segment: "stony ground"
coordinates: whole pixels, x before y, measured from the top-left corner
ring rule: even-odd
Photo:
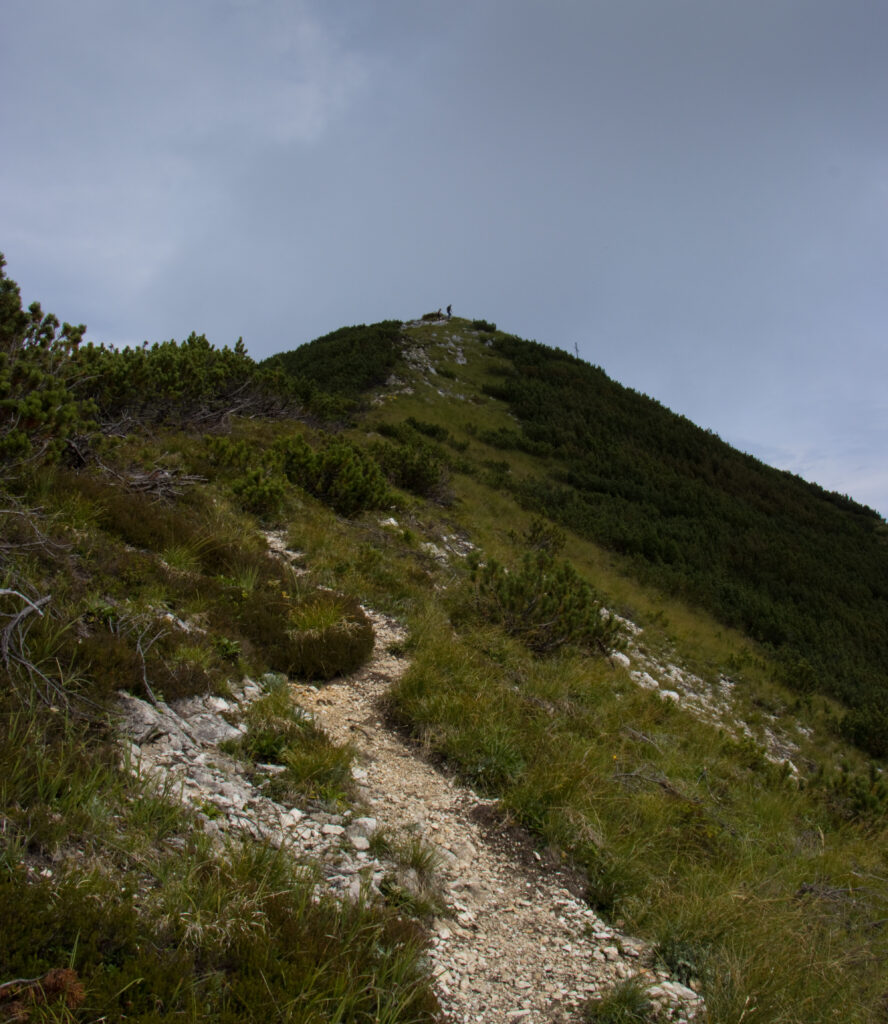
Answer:
[[[433,766],[383,722],[380,701],[388,687],[407,667],[406,660],[390,652],[402,648],[405,633],[396,622],[372,613],[377,639],[373,659],[361,672],[321,687],[291,683],[294,698],[336,741],[351,743],[359,753],[353,771],[359,795],[356,810],[334,813],[283,807],[270,800],[245,776],[243,766],[217,749],[220,741],[239,736],[238,712],[262,690],[248,681],[228,699],[208,697],[155,706],[129,696],[121,698],[127,712],[128,757],[139,770],[175,780],[184,800],[199,810],[208,831],[248,833],[284,846],[319,870],[319,884],[350,899],[364,892],[392,892],[393,886],[415,899],[426,899],[434,909],[430,955],[440,1000],[451,1020],[462,1022],[564,1022],[581,1020],[581,1006],[625,978],[636,977],[646,986],[662,1021],[703,1020],[703,1004],[694,993],[655,970],[650,949],[602,922],[571,889],[578,889],[570,875],[547,861],[520,832],[502,821],[495,807]],[[402,858],[387,855],[373,839],[378,832],[426,851],[423,877]]]

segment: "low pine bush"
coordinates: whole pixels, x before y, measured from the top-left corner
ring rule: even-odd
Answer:
[[[451,437],[450,431],[445,427],[425,421],[419,420],[411,416],[405,422],[416,431],[425,435],[436,441],[443,442],[448,441]]]
[[[368,390],[384,383],[401,358],[401,321],[391,320],[368,325],[364,324],[341,328],[291,351],[277,354],[264,361],[263,367],[280,370],[287,377],[309,381],[324,392],[355,399]]]
[[[288,439],[279,445],[285,475],[290,482],[301,487],[330,506],[340,515],[352,517],[366,510],[383,508],[390,504],[391,498],[385,478],[376,461],[360,448],[340,438],[335,438],[318,450],[313,449],[302,437]]]
[[[874,701],[863,707],[850,709],[846,713],[839,730],[843,737],[871,756],[881,758],[888,758],[888,713]]]
[[[232,490],[245,510],[260,516],[271,516],[280,511],[285,496],[287,484],[286,480],[277,473],[261,468],[256,468],[249,471],[232,483]]]
[[[72,393],[72,385],[83,375],[77,364],[77,354],[85,329],[84,325],[61,324],[53,314],[45,314],[37,302],[24,311],[18,285],[5,276],[5,258],[0,253],[0,476],[20,468],[23,462],[45,458],[55,459],[64,451],[67,439],[87,430],[93,425],[96,406],[89,400],[80,400]]]
[[[374,454],[386,477],[396,486],[417,495],[439,501],[447,497],[447,484],[449,475],[446,463],[437,446],[416,432],[411,435],[405,434],[401,443],[382,442],[374,447]]]
[[[567,645],[605,654],[620,648],[624,643],[619,622],[601,606],[589,585],[566,560],[557,560],[548,549],[526,551],[520,563],[509,568],[492,559],[475,569],[475,610],[481,618],[500,626],[534,652],[541,655],[551,654]]]

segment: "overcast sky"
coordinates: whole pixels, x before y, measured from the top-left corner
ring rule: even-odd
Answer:
[[[492,320],[505,330],[574,352],[745,450],[888,513],[888,3],[881,0],[229,0],[4,0],[0,46],[0,248],[25,297],[71,322],[87,322],[91,340],[120,344],[183,338],[196,329],[220,347],[241,337],[257,360],[347,324],[414,317],[452,302],[455,314]]]

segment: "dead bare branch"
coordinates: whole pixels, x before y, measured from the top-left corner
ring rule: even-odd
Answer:
[[[41,609],[51,600],[51,595],[46,595],[40,598],[36,602],[31,600],[23,594],[16,590],[4,588],[0,590],[0,596],[13,596],[25,602],[25,607],[20,610],[0,632],[0,657],[7,668],[9,663],[9,650],[12,634],[24,619],[35,612],[42,617],[43,613]]]
[[[136,640],[136,650],[141,661],[143,684],[151,702],[157,707],[158,701],[148,680],[147,670],[146,655],[152,646],[167,633],[163,630],[151,637],[147,645],[143,647],[143,640],[148,632],[147,627],[139,635]]]
[[[635,729],[627,725],[623,725],[623,731],[634,740],[648,744],[654,747],[658,752],[663,753],[661,747],[650,737],[646,734]]]
[[[206,478],[198,475],[184,474],[177,471],[157,466],[151,470],[120,472],[96,458],[95,462],[105,474],[112,477],[129,490],[138,493],[151,495],[168,500],[180,496],[184,491],[185,487],[200,483],[206,482]]]
[[[682,792],[665,776],[648,774],[640,770],[635,770],[631,772],[615,772],[612,777],[621,780],[641,781],[658,786],[670,795],[687,802],[699,805],[703,801],[688,796]]]
[[[32,534],[32,540],[25,539],[19,534],[9,539],[0,539],[0,558],[6,552],[18,552],[35,549],[42,550],[54,556],[68,549],[68,545],[49,537],[44,527],[50,518],[39,508],[26,508],[12,495],[0,492],[0,516],[14,517]]]

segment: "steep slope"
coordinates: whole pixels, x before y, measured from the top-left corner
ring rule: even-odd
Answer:
[[[602,370],[560,351],[456,319],[410,325],[403,334],[401,355],[421,373],[424,352],[426,375],[442,372],[436,392],[446,409],[436,416],[434,400],[428,401],[430,419],[451,424],[453,400],[464,385],[479,410],[487,397],[506,403],[510,417],[499,417],[488,407],[476,417],[456,415],[452,441],[504,453],[520,452],[532,457],[503,470],[500,482],[524,507],[543,513],[623,557],[625,568],[640,580],[697,605],[759,642],[776,659],[782,680],[800,693],[820,692],[841,700],[849,709],[844,734],[879,757],[888,753],[885,690],[888,668],[888,527],[873,510],[757,461],[653,401],[610,380]],[[341,356],[330,336],[297,350],[307,371],[328,382],[331,374],[318,368]],[[365,327],[338,331],[337,341],[350,332],[357,344]],[[391,353],[385,367],[396,365]]]
[[[787,665],[788,681],[801,690],[815,686],[855,707],[883,706],[888,652],[888,527],[874,511],[747,457],[649,399],[610,381],[602,371],[543,347],[503,337],[494,347],[510,361],[512,369],[486,391],[504,399],[522,427],[512,443],[551,453],[554,465],[547,474],[518,483],[515,490],[525,501],[629,557],[642,578],[695,601],[774,650]],[[873,753],[885,754],[888,737],[873,731],[866,737]]]
[[[0,317],[3,359],[0,651],[0,921],[0,1015],[37,1019],[434,1021],[440,1000],[457,1015],[495,1020],[662,1020],[641,984],[605,984],[643,969],[702,992],[710,1021],[876,1022],[888,985],[886,790],[881,767],[842,742],[837,705],[788,690],[769,650],[643,578],[647,564],[532,512],[532,487],[564,483],[565,457],[524,428],[497,389],[514,377],[524,347],[479,320],[385,325],[385,373],[341,363],[371,328],[345,328],[309,346],[298,379],[196,337],[126,353],[80,343],[80,331],[16,306],[17,290],[4,280]],[[121,745],[122,707],[144,709],[138,749]],[[436,847],[446,862],[441,889],[427,884]],[[521,859],[485,843],[505,836]],[[525,930],[546,920],[536,951]]]

